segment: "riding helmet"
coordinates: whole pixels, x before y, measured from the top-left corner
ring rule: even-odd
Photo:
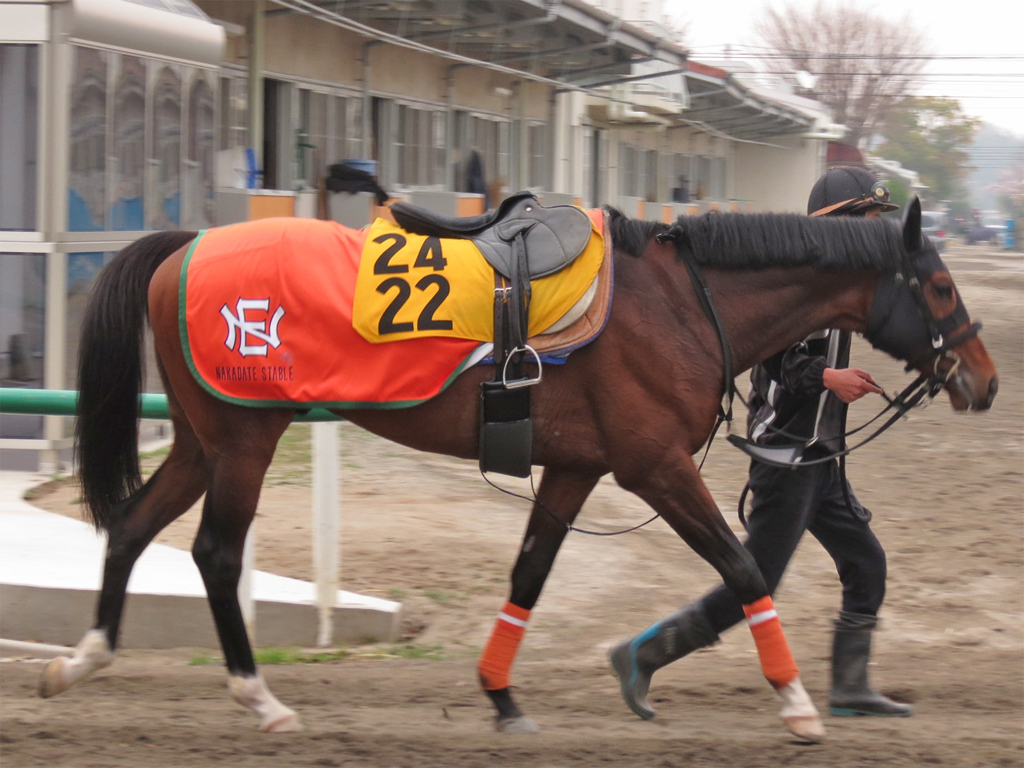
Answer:
[[[890,202],[889,190],[869,172],[862,168],[851,166],[840,166],[829,169],[813,186],[808,201],[808,215],[814,217],[829,215],[863,215],[868,209],[879,208],[884,212],[896,210],[900,207]]]

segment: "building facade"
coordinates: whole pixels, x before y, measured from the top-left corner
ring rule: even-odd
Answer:
[[[325,193],[324,178],[342,161],[373,170],[388,193],[450,214],[476,214],[517,189],[534,189],[545,202],[617,206],[629,215],[661,220],[712,210],[802,210],[807,191],[822,169],[829,117],[814,103],[758,88],[730,69],[693,61],[656,18],[622,19],[632,8],[572,0],[422,0],[342,4],[304,0],[0,0],[0,386],[73,389],[79,321],[95,275],[117,250],[151,230],[198,229],[266,215],[331,216],[352,226],[368,223],[375,210],[365,196]],[[58,465],[70,455],[69,419],[0,414],[0,455],[6,465]],[[149,390],[159,389],[151,366]]]

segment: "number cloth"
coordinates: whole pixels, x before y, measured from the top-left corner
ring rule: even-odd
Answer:
[[[356,286],[353,312],[356,330],[369,342],[383,342],[421,337],[425,335],[448,336],[485,342],[493,340],[495,272],[472,241],[431,237],[412,234],[383,219],[377,219],[367,234]],[[581,298],[597,274],[603,259],[603,237],[596,227],[585,252],[567,267],[554,275],[533,281],[528,335],[532,336],[552,326]]]
[[[250,406],[271,407],[297,404],[333,408],[397,408],[414,406],[438,394],[467,367],[480,342],[492,340],[494,273],[481,255],[463,250],[468,241],[437,240],[410,234],[379,220],[368,229],[353,230],[331,221],[297,218],[269,218],[201,231],[190,246],[180,272],[179,333],[192,374],[207,391],[220,399]],[[585,254],[559,273],[533,282],[530,329],[548,327],[588,290],[604,258],[602,212],[593,210],[594,236]],[[352,321],[360,271],[365,269],[369,280],[361,333]],[[567,285],[560,289],[551,288],[563,274]],[[482,267],[462,263],[477,260]]]

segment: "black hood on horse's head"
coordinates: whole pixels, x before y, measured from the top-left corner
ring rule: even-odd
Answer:
[[[937,320],[930,317],[932,311],[926,308],[923,288],[936,272],[948,271],[933,244],[921,235],[921,206],[916,196],[907,207],[902,229],[903,243],[907,255],[899,268],[889,271],[880,278],[877,285],[864,335],[873,346],[909,363],[915,367],[937,355],[956,330],[971,325],[970,317],[958,292],[956,306],[949,315]],[[916,280],[916,285],[911,285],[909,280]]]

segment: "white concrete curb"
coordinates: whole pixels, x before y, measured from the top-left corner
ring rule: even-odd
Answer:
[[[27,656],[32,658],[49,659],[61,656],[70,656],[75,650],[71,647],[40,643],[3,639],[0,639],[0,656]]]

